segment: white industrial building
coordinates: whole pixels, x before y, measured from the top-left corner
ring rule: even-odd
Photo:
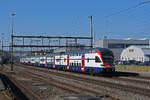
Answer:
[[[133,39],[129,38],[125,39],[109,39],[105,38],[101,40],[97,40],[95,43],[94,47],[97,47],[108,48],[112,50],[115,56],[115,60],[121,60],[120,56],[122,51],[126,48],[130,46],[149,46],[149,40],[147,39]]]
[[[144,62],[145,61],[150,61],[150,47],[148,46],[131,46],[123,50],[120,57],[122,61],[127,61],[132,60]]]

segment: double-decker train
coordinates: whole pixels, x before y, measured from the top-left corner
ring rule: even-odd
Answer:
[[[95,48],[93,49],[89,49],[71,52],[62,53],[48,54],[36,56],[33,56],[20,58],[20,62],[23,64],[31,65],[35,66],[46,67],[56,69],[60,69],[72,71],[84,72],[93,73],[109,72],[113,72],[115,71],[114,60],[114,56],[112,51],[106,48]]]

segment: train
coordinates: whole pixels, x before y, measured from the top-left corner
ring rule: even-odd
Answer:
[[[107,72],[115,72],[114,58],[114,54],[113,53],[110,49],[104,48],[96,48],[92,49],[88,49],[77,51],[68,52],[64,53],[56,53],[40,55],[36,56],[32,56],[24,57],[20,58],[20,62],[21,64],[25,64],[40,67],[44,67],[56,69],[68,70],[69,71],[86,72],[92,74]]]

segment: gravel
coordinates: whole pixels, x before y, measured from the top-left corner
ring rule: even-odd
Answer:
[[[92,97],[88,97],[88,95],[83,94],[79,95],[71,93],[65,90],[60,89],[38,81],[35,81],[27,79],[20,78],[19,80],[37,94],[44,100],[87,100],[86,96],[87,97],[91,100],[112,100],[109,98]],[[40,73],[49,77],[60,80],[61,81],[73,83],[80,84],[80,85],[92,88],[96,90],[99,90],[106,93],[111,95],[115,97],[117,97],[121,100],[149,100],[149,97],[144,96],[128,92],[122,91],[119,89],[111,88],[103,86],[91,84],[91,83],[84,82],[71,79],[59,77],[54,75],[43,73],[45,72],[34,72],[36,73]],[[142,85],[128,82],[121,81],[110,79],[112,78],[108,78],[96,76],[92,76],[84,74],[70,72],[55,70],[50,70],[50,71],[68,74],[70,75],[70,74],[78,76],[80,76],[88,78],[92,78],[96,80],[100,80],[115,83],[127,85],[130,85],[139,87],[144,88],[150,88],[150,87],[146,86],[147,85]],[[128,78],[133,79],[130,77],[122,77],[124,78]],[[146,81],[148,80],[144,80],[142,81]],[[139,80],[138,78],[137,80]]]

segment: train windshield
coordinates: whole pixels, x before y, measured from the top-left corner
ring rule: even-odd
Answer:
[[[95,56],[95,61],[96,63],[100,63],[101,61],[99,57],[97,56]]]
[[[105,51],[101,52],[102,57],[103,61],[103,62],[108,63],[113,63],[113,56],[112,51]]]

